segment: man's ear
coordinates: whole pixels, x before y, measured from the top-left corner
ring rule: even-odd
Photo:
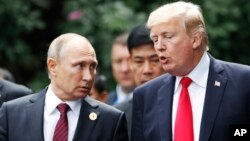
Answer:
[[[195,49],[201,46],[202,42],[202,33],[200,32],[196,32],[193,36],[193,48]]]
[[[47,65],[49,73],[49,74],[54,76],[55,74],[56,76],[56,69],[57,63],[55,59],[53,58],[48,58],[47,61]]]
[[[101,101],[106,102],[108,97],[108,92],[106,90],[104,91],[100,94]]]

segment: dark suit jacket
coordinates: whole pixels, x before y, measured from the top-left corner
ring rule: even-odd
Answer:
[[[207,85],[200,131],[200,136],[199,141],[229,141],[229,124],[249,124],[250,122],[250,67],[242,65],[220,61],[210,57],[210,65]],[[133,106],[132,131],[132,141],[172,141],[172,108],[175,79],[173,75],[166,74],[150,81],[139,87],[134,91]],[[220,85],[215,85],[216,80]]]
[[[111,91],[108,95],[107,102],[106,103],[110,105],[114,105],[117,100],[117,94],[116,90]]]
[[[128,128],[128,134],[130,138],[131,129],[132,121],[132,99],[133,101],[132,96],[130,99],[122,102],[115,105],[113,106],[120,110],[124,112],[126,116]]]
[[[15,99],[20,97],[25,96],[32,93],[32,90],[22,85],[21,85],[11,82],[4,80],[0,80],[0,108],[2,104],[2,103],[10,100]]]
[[[0,110],[0,141],[44,141],[43,128],[43,118],[44,108],[45,94],[48,89],[43,89],[40,93],[20,98],[3,104]],[[82,104],[79,119],[73,141],[127,141],[128,139],[127,131],[126,120],[124,113],[114,108],[103,103],[97,101],[87,96],[83,101],[82,99]],[[97,115],[97,120],[90,120],[89,115],[91,112],[95,112]]]

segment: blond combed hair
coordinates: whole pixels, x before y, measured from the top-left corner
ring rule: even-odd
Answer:
[[[183,27],[186,31],[189,36],[192,36],[198,32],[202,33],[203,40],[202,42],[202,46],[204,46],[208,51],[208,38],[207,33],[205,28],[205,24],[201,10],[201,8],[199,6],[189,2],[178,1],[178,2],[169,3],[162,6],[150,13],[147,23],[147,27],[150,28],[155,25],[162,23],[168,22],[170,20],[174,18],[180,18],[183,22]]]

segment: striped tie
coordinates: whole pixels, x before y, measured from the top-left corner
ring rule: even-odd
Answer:
[[[53,141],[67,141],[68,139],[68,126],[67,111],[69,110],[69,106],[65,103],[62,103],[58,105],[57,108],[58,109],[60,113],[60,117],[56,125],[55,131],[54,132]]]

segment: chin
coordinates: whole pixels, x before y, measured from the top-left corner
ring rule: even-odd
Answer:
[[[75,98],[80,99],[85,97],[89,94],[83,93],[77,93],[73,95],[75,96],[73,97],[77,97]]]
[[[167,67],[163,66],[164,71],[169,72],[170,71],[169,67],[165,66]]]

